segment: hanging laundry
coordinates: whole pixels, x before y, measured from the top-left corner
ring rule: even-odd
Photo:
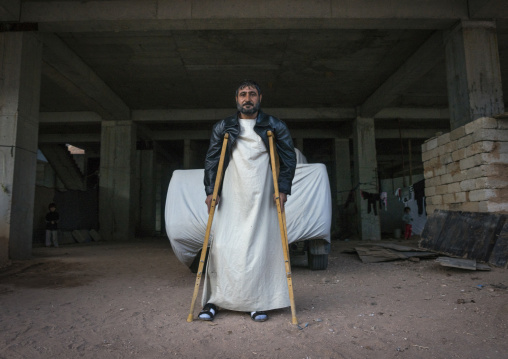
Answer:
[[[378,193],[372,193],[361,191],[362,198],[368,201],[367,213],[371,213],[372,208],[375,216],[376,215],[377,217],[377,203],[380,202],[380,194]]]
[[[394,193],[394,195],[399,199],[397,200],[401,201],[401,196],[402,192],[401,188],[397,188]]]
[[[403,188],[398,188],[396,189],[394,194],[399,200],[401,202],[405,203],[412,199],[412,194],[413,190],[412,187],[405,187]]]

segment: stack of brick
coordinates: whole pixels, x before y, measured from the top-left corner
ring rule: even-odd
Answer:
[[[444,134],[427,140],[422,146],[422,158],[424,166],[426,204],[427,214],[432,214],[437,209],[456,211],[508,213],[508,118],[498,119],[484,117]]]

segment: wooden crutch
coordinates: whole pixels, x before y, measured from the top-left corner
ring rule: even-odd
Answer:
[[[222,181],[223,173],[223,167],[224,161],[229,135],[227,132],[224,137],[217,173],[216,178],[208,220],[207,227],[204,240],[200,258],[194,290],[189,314],[186,322],[193,322],[193,315],[195,304],[199,290],[203,268],[208,248],[208,243],[215,210],[217,203],[218,192]]]
[[[288,242],[286,223],[285,212],[282,212],[278,184],[278,174],[276,169],[274,145],[273,140],[273,134],[271,131],[267,131],[268,139],[269,139],[270,155],[275,196],[277,208],[280,231],[283,250],[286,273],[287,282],[290,300],[292,319],[292,324],[298,325],[295,306],[293,290],[292,281]]]

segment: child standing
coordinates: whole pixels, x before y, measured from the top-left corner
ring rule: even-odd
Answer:
[[[405,230],[404,239],[410,239],[410,238],[412,234],[412,223],[413,219],[410,213],[411,211],[410,207],[405,207],[404,210],[404,214],[402,218],[405,224]]]
[[[58,244],[57,231],[58,227],[59,215],[56,210],[56,206],[53,202],[48,205],[49,211],[46,215],[45,219],[46,221],[46,238],[45,243],[46,247],[51,247],[51,239],[55,247],[59,247]]]

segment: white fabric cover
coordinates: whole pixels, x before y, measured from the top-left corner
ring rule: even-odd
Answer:
[[[295,151],[297,159],[297,164],[307,164],[308,162],[306,158],[301,151],[296,148],[295,147]]]
[[[168,189],[165,210],[165,217],[166,231],[174,252],[178,259],[189,267],[196,255],[202,247],[204,239],[208,217],[207,208],[205,203],[206,195],[203,189],[204,169],[180,170],[174,171]],[[329,182],[325,165],[321,164],[298,164],[292,186],[292,195],[288,197],[286,205],[286,214],[289,243],[310,239],[323,239],[330,242],[331,213],[331,196]],[[215,221],[212,227],[212,234],[214,233]]]

